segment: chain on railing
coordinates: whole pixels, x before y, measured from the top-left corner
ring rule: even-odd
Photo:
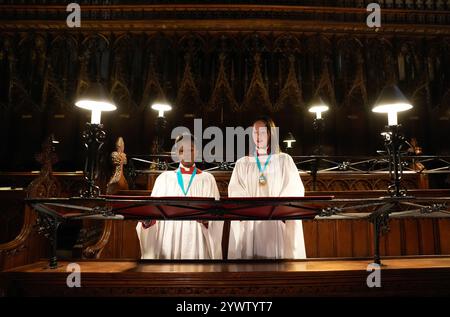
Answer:
[[[336,173],[340,172],[345,173],[376,173],[389,171],[389,158],[387,155],[369,156],[319,156],[313,155],[311,156],[292,156],[293,159],[299,171],[309,173],[315,171],[319,173],[331,172]],[[442,156],[422,155],[418,156],[402,155],[402,163],[403,171],[413,172],[426,174],[441,173],[450,173],[450,156]],[[156,171],[173,170],[178,167],[178,162],[173,162],[170,155],[137,155],[131,156],[134,163],[132,168],[136,171]],[[207,158],[201,162],[196,163],[203,169],[207,171],[227,171],[232,170],[234,166],[234,162],[212,162]]]

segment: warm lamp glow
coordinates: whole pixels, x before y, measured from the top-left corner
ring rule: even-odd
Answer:
[[[314,113],[316,113],[316,119],[321,119],[322,117],[322,112],[325,112],[329,110],[329,107],[325,105],[316,105],[318,106],[313,106],[309,108],[309,112]]]
[[[150,107],[154,110],[158,111],[158,117],[164,117],[164,112],[172,110],[172,106],[167,103],[155,103]]]
[[[393,126],[398,124],[397,117],[397,113],[408,110],[414,107],[412,105],[402,93],[397,86],[393,85],[384,88],[380,94],[372,110],[373,112],[380,113],[388,113],[388,125]]]
[[[315,96],[311,102],[310,105],[309,112],[314,113],[316,113],[316,119],[322,119],[322,112],[325,112],[329,110],[329,109],[328,105],[324,102],[320,96]]]
[[[286,147],[288,148],[292,148],[292,143],[296,142],[296,140],[292,134],[293,133],[288,133],[288,134],[284,140],[283,141],[285,144],[286,142]]]
[[[101,120],[101,111],[113,111],[118,109],[110,99],[108,94],[100,83],[92,83],[88,88],[80,97],[75,103],[77,107],[91,111],[91,124],[100,124]]]

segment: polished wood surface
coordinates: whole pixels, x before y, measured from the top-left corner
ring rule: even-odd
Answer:
[[[19,273],[44,273],[48,274],[67,273],[67,266],[71,263],[77,263],[81,267],[81,272],[88,273],[134,273],[138,272],[147,273],[202,273],[213,272],[217,273],[224,272],[312,272],[339,271],[366,271],[368,265],[373,262],[369,258],[349,259],[348,258],[332,259],[325,259],[291,260],[230,260],[226,262],[210,260],[124,260],[117,261],[109,260],[83,260],[71,262],[67,261],[61,261],[56,269],[49,269],[47,261],[39,261],[35,263],[3,271],[6,273],[10,272]],[[436,256],[434,257],[415,257],[387,258],[382,261],[382,270],[415,269],[440,268],[445,268],[450,269],[450,257],[443,256],[443,257]]]
[[[303,220],[303,226],[307,258],[324,257],[367,257],[373,255],[373,226],[366,220]],[[450,219],[431,219],[416,218],[412,219],[390,219],[390,231],[385,235],[381,237],[380,244],[381,255],[397,256],[408,255],[443,255],[450,254]],[[139,242],[135,233],[136,221],[124,221],[122,222],[113,222],[111,236],[99,258],[106,259],[140,258]]]
[[[0,273],[3,295],[48,296],[205,296],[364,296],[450,295],[450,257],[403,257],[385,259],[381,268],[381,288],[369,288],[365,282],[372,270],[367,271],[370,259],[354,259],[291,261],[262,260],[254,261],[103,261],[76,261],[81,270],[81,288],[68,288],[66,284],[68,262],[60,262],[57,269],[49,269],[44,261],[13,269]]]

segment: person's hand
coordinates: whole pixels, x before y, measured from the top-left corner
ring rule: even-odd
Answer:
[[[156,220],[144,220],[146,221],[141,221],[142,225],[143,228],[146,229],[147,229],[156,224]]]
[[[198,223],[203,224],[206,228],[207,230],[208,228],[208,221],[197,220]]]

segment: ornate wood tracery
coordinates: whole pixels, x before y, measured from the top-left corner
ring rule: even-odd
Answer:
[[[445,126],[450,95],[450,13],[447,2],[431,1],[424,3],[419,1],[383,2],[383,19],[381,29],[370,29],[364,22],[367,15],[364,2],[289,1],[261,6],[246,0],[239,5],[223,4],[191,4],[156,1],[142,5],[119,4],[104,6],[83,4],[82,29],[70,29],[65,26],[65,7],[57,1],[41,1],[41,6],[5,5],[0,8],[4,22],[0,26],[0,105],[4,115],[4,132],[21,129],[21,136],[14,135],[2,149],[4,163],[13,169],[31,165],[23,159],[31,156],[32,149],[27,147],[28,142],[40,142],[50,119],[58,138],[69,142],[61,156],[67,166],[79,166],[83,159],[75,152],[80,144],[78,136],[86,115],[73,109],[74,98],[92,81],[100,80],[107,86],[119,108],[118,113],[105,116],[105,125],[110,128],[111,140],[122,134],[129,145],[130,153],[149,153],[150,143],[154,133],[147,127],[156,116],[147,106],[157,99],[166,99],[174,105],[174,111],[167,114],[169,127],[180,124],[188,126],[192,124],[192,116],[203,118],[209,125],[232,126],[247,124],[252,114],[268,113],[283,124],[281,133],[293,132],[297,138],[298,154],[308,154],[313,147],[310,115],[304,110],[315,93],[319,93],[332,106],[324,139],[330,154],[346,154],[355,146],[343,143],[349,132],[374,139],[357,142],[361,154],[373,153],[381,141],[375,138],[384,125],[384,118],[370,116],[368,110],[385,84],[397,83],[414,104],[415,108],[403,122],[406,133],[419,138],[427,153],[445,152],[449,150],[439,137],[431,137],[426,131],[433,127],[433,135],[443,135],[450,131]],[[5,154],[11,147],[18,151],[16,157],[7,162]],[[27,118],[33,120],[32,127],[26,122]],[[361,124],[354,124],[363,117]],[[68,125],[74,128],[64,129]]]

